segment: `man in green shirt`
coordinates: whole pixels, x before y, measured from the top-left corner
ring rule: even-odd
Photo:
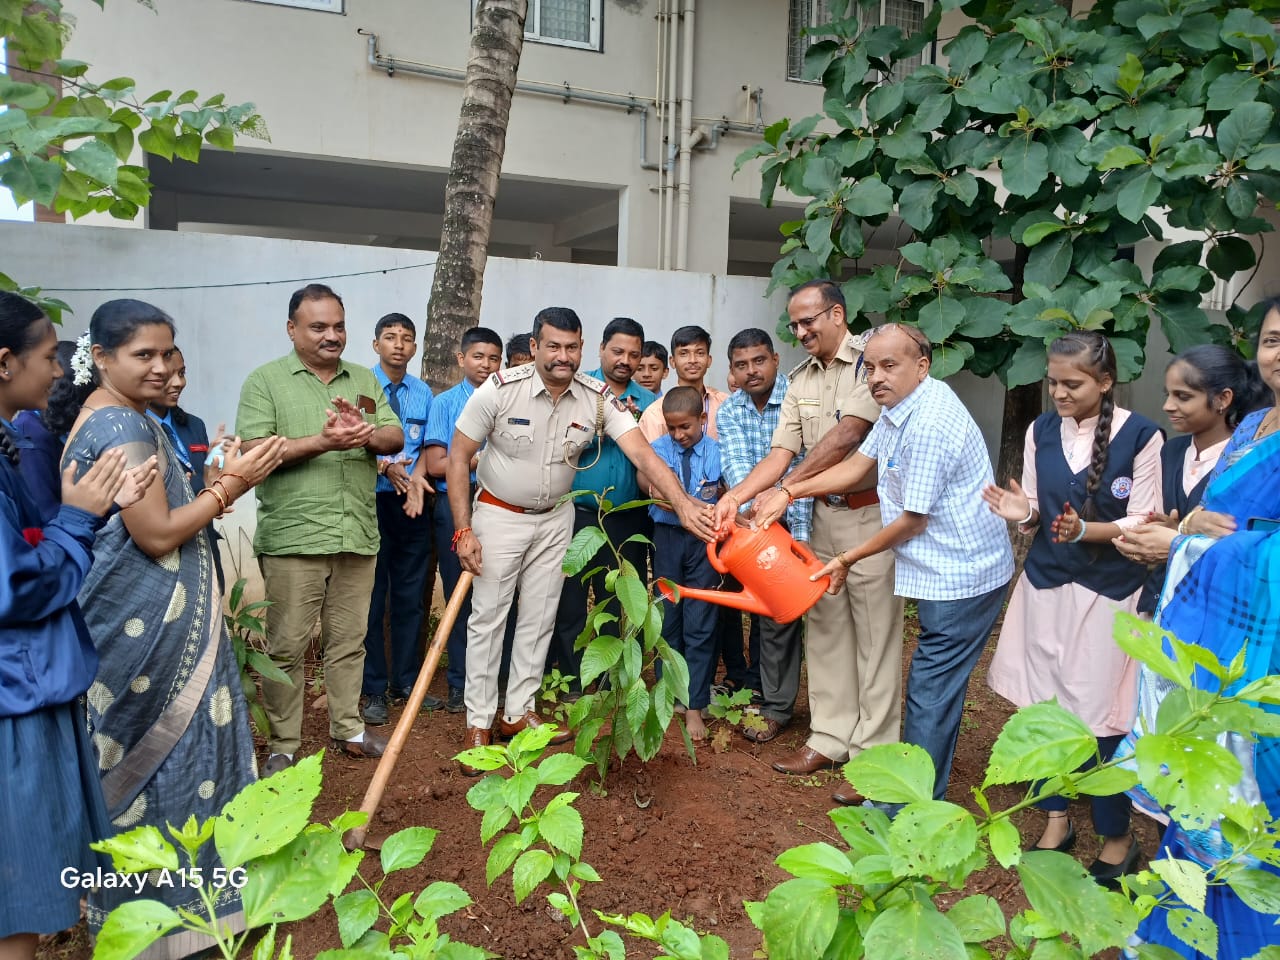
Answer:
[[[276,433],[288,439],[282,466],[257,489],[258,511],[254,544],[270,605],[266,612],[267,642],[272,659],[293,679],[293,686],[263,680],[263,696],[270,725],[269,756],[262,773],[266,777],[292,764],[301,744],[304,675],[303,660],[315,621],[321,619],[330,730],[336,747],[352,757],[380,757],[387,740],[365,729],[359,715],[367,618],[379,544],[375,499],[376,456],[397,453],[403,446],[402,427],[370,369],[340,359],[347,340],[343,302],[330,287],[314,283],[295,292],[290,300],[287,331],[295,350],[254,370],[242,386],[236,432],[245,439],[246,450]]]

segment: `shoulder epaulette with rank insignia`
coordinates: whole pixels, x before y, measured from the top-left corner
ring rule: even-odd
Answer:
[[[495,386],[501,387],[506,384],[520,381],[528,378],[534,373],[534,365],[530,363],[514,367],[502,369],[492,374],[491,379]]]
[[[789,380],[792,379],[809,364],[811,358],[806,358],[799,363],[788,372],[787,376]]]
[[[575,380],[583,385],[594,393],[605,395],[609,394],[610,389],[607,383],[603,381],[577,370],[574,375]]]

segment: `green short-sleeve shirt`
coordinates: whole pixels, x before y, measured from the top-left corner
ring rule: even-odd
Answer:
[[[258,508],[254,548],[258,555],[328,555],[347,552],[365,555],[376,554],[380,545],[375,503],[376,459],[366,448],[328,452],[297,464],[279,468],[256,488]],[[354,404],[362,395],[375,401],[374,426],[400,426],[370,368],[339,361],[338,373],[327,385],[305,366],[294,351],[251,372],[242,387],[237,416],[236,433],[247,441],[277,434],[289,438],[301,438],[321,433],[334,398],[340,396]]]

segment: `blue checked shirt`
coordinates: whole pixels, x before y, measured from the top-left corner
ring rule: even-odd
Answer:
[[[979,428],[951,388],[930,376],[894,408],[885,408],[858,451],[878,461],[878,490],[883,524],[887,526],[906,511],[928,516],[925,532],[895,547],[895,595],[923,600],[940,601],[979,597],[1009,582],[1015,565],[1005,521],[991,513],[980,496],[984,487],[994,482],[989,455]]]
[[[719,443],[704,432],[700,441],[693,446],[690,461],[690,482],[686,485],[683,480],[682,454],[684,450],[667,434],[652,442],[652,447],[658,456],[675,474],[687,493],[694,499],[702,503],[715,503],[718,499],[722,473]],[[656,523],[679,526],[680,522],[676,514],[672,511],[651,504],[648,511]]]
[[[380,462],[402,462],[406,474],[411,474],[425,445],[425,437],[429,413],[433,402],[431,390],[424,381],[407,372],[399,384],[394,384],[383,370],[380,364],[374,364],[372,370],[389,403],[394,392],[399,402],[400,411],[399,416],[404,434],[404,446],[401,451],[393,455],[377,457]],[[378,476],[375,492],[382,493],[395,492],[392,483],[384,476]]]
[[[457,421],[463,409],[476,389],[465,378],[456,385],[436,396],[429,413],[423,446],[443,446],[448,452]],[[443,479],[432,478],[432,484],[438,492],[443,492],[448,488]],[[471,482],[475,483],[475,473],[471,472],[470,477]]]
[[[731,487],[741,482],[760,461],[770,452],[773,434],[778,425],[782,404],[789,382],[785,374],[779,373],[772,392],[763,412],[758,411],[753,400],[742,390],[735,391],[718,409],[716,423],[723,472],[726,485]],[[795,501],[788,509],[786,517],[793,539],[807,542],[810,538],[812,523],[813,501],[811,497]],[[804,454],[798,454],[788,472],[802,460]]]
[[[616,505],[640,498],[636,469],[612,438],[604,437],[592,441],[584,450],[578,460],[580,466],[593,465],[576,473],[571,490],[588,490],[603,493],[607,487],[612,489],[607,498]],[[619,398],[625,403],[627,399],[632,399],[641,414],[657,399],[652,392],[642,387],[633,380]],[[595,501],[588,497],[575,500],[577,505],[595,510]],[[602,369],[597,369],[586,375],[604,381]],[[601,440],[604,444],[598,462],[593,463]]]

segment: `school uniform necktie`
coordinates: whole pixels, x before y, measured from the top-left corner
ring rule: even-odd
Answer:
[[[398,396],[398,386],[392,383],[388,383],[386,390],[390,407],[393,412],[399,419],[401,415],[401,408]]]
[[[681,451],[681,475],[684,488],[687,494],[690,490],[692,475],[691,464],[692,456],[694,452],[693,448],[688,448]]]

